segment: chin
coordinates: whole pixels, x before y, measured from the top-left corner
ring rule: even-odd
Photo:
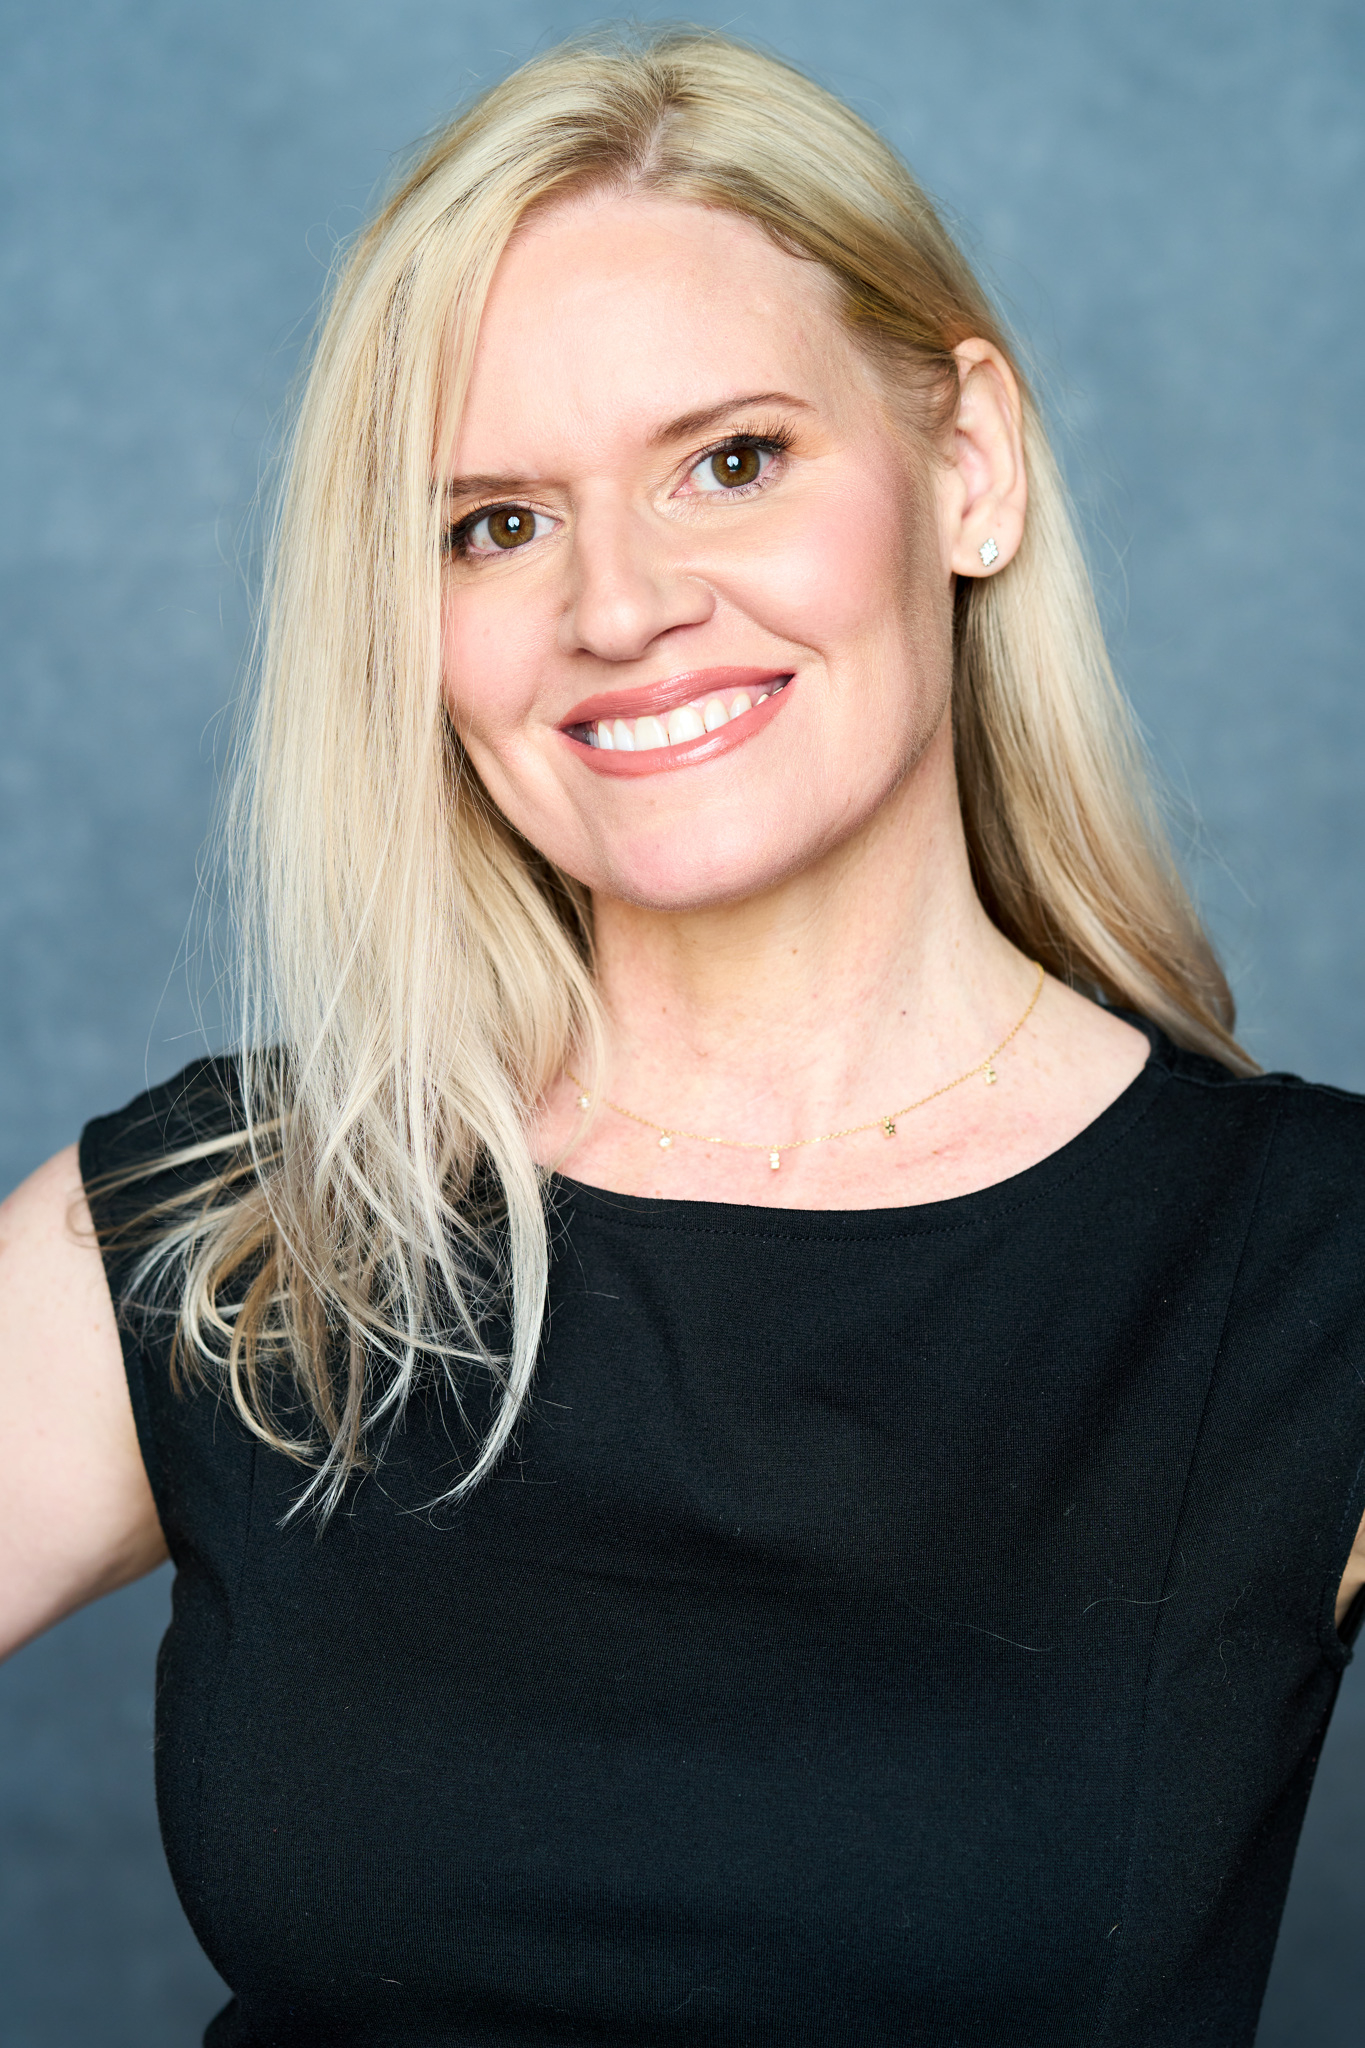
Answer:
[[[610,895],[642,909],[664,912],[690,912],[730,904],[763,894],[817,861],[827,849],[823,844],[777,844],[776,835],[750,832],[726,836],[720,843],[696,844],[705,834],[698,832],[614,857],[599,875],[586,879],[593,893]]]

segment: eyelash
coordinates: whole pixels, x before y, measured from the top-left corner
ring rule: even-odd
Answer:
[[[446,530],[443,545],[445,556],[463,560],[469,559],[467,545],[468,536],[480,521],[500,511],[528,511],[532,509],[514,501],[500,501],[482,505],[465,515]]]
[[[761,429],[740,428],[695,455],[688,464],[686,473],[689,477],[705,461],[734,450],[752,447],[779,458],[791,449],[793,438],[791,431],[782,424],[767,424]],[[468,559],[467,544],[468,535],[481,520],[501,510],[533,510],[513,503],[483,504],[447,528],[444,540],[445,553],[458,559]],[[730,497],[745,497],[766,487],[767,472],[748,484],[715,494]]]
[[[794,437],[788,428],[780,424],[770,424],[760,428],[740,428],[695,456],[688,465],[688,476],[703,463],[721,454],[745,448],[754,448],[777,457],[789,452]],[[747,485],[739,486],[719,494],[729,497],[745,496],[765,486],[766,473]]]

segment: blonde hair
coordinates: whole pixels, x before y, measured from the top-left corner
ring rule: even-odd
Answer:
[[[529,1389],[540,1339],[548,1266],[544,1187],[528,1141],[534,1106],[571,1057],[594,1063],[601,1043],[586,892],[543,860],[495,811],[466,762],[442,705],[439,636],[442,534],[432,464],[440,426],[458,416],[485,295],[506,242],[531,209],[592,186],[647,189],[733,212],[829,273],[850,334],[919,409],[927,431],[952,415],[958,343],[981,336],[1015,360],[1009,338],[927,197],[891,149],[849,109],[786,64],[718,35],[691,30],[575,42],[522,67],[431,141],[339,269],[291,440],[271,543],[260,683],[229,821],[243,959],[242,1132],[182,1154],[214,1163],[196,1201],[161,1214],[145,1270],[177,1275],[179,1360],[193,1371],[223,1370],[236,1408],[259,1437],[315,1466],[303,1498],[328,1507],[377,1448],[421,1370],[444,1372],[458,1397],[483,1372],[479,1406],[493,1416],[454,1495],[473,1487],[503,1451]],[[959,584],[954,714],[966,832],[978,891],[1002,932],[1066,982],[1155,1018],[1177,1041],[1244,1071],[1228,988],[1175,870],[1154,813],[1141,752],[1110,670],[1083,560],[1038,412],[1024,393],[1030,508],[1022,550],[1002,574]],[[271,1396],[281,1371],[313,1420],[287,1430]],[[495,1351],[486,1333],[498,1314],[510,1337]]]

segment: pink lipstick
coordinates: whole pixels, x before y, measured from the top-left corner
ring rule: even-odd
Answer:
[[[559,728],[595,770],[612,775],[639,776],[713,759],[749,739],[774,716],[792,680],[792,671],[730,666],[687,672],[631,689],[601,692],[576,704]]]

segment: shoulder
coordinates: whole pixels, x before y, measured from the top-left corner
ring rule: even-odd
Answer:
[[[1256,1238],[1265,1252],[1290,1257],[1304,1255],[1311,1243],[1328,1259],[1349,1246],[1354,1253],[1365,1227],[1365,1096],[1282,1071],[1239,1077],[1211,1058],[1176,1048],[1167,1039],[1154,1046],[1153,1064],[1166,1070],[1165,1111],[1173,1142],[1183,1142],[1245,1171],[1255,1186]]]
[[[137,1439],[109,1287],[85,1217],[75,1150],[71,1145],[40,1168],[0,1206],[0,1441],[6,1446],[6,1479],[0,1491],[0,1657],[85,1602],[156,1567],[166,1552]]]
[[[172,1078],[146,1090],[121,1109],[86,1123],[78,1147],[80,1177],[112,1290],[118,1299],[133,1269],[160,1233],[156,1218],[170,1218],[179,1204],[212,1202],[223,1170],[234,1157],[233,1138],[246,1130],[239,1061],[231,1055],[218,1055],[197,1059]]]
[[[172,1540],[186,1528],[182,1482],[203,1485],[245,1439],[225,1427],[217,1395],[206,1401],[191,1398],[200,1384],[212,1386],[212,1375],[178,1371],[175,1347],[186,1274],[208,1212],[243,1192],[251,1162],[243,1157],[246,1126],[241,1061],[233,1054],[199,1058],[171,1078],[144,1091],[121,1109],[87,1123],[78,1144],[80,1174],[115,1314],[142,1456],[164,1526]]]
[[[231,1055],[218,1055],[199,1058],[173,1077],[144,1091],[121,1109],[87,1122],[80,1141],[81,1171],[85,1181],[146,1166],[201,1145],[216,1144],[244,1127],[239,1062]]]
[[[1155,1045],[1152,1062],[1164,1068],[1174,1084],[1174,1103],[1215,1124],[1254,1123],[1271,1137],[1277,1159],[1311,1177],[1332,1181],[1348,1170],[1358,1175],[1365,1148],[1365,1096],[1328,1084],[1310,1082],[1290,1071],[1273,1071],[1241,1077],[1208,1056],[1177,1048],[1164,1038]]]

